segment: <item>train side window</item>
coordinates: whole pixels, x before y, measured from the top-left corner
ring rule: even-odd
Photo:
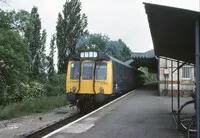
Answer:
[[[80,76],[79,71],[80,73],[80,62],[72,62],[71,64],[71,68],[70,79],[73,80],[78,80]]]
[[[96,67],[96,77],[95,75],[96,80],[106,80],[107,78],[107,63],[103,62],[97,62]]]
[[[92,62],[84,62],[83,64],[83,68],[82,79],[85,80],[92,80],[93,71],[94,63]]]

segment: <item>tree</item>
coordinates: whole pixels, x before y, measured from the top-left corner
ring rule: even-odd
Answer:
[[[131,52],[130,50],[124,42],[120,39],[118,41],[114,41],[110,40],[108,36],[100,34],[90,34],[80,38],[77,44],[77,49],[81,50],[84,49],[95,49],[95,50],[104,52],[122,61],[125,61],[131,58]]]
[[[94,49],[98,51],[106,52],[107,50],[107,44],[109,41],[109,37],[105,35],[99,34],[88,34],[90,35],[86,35],[80,38],[77,43],[76,47],[81,50],[82,49]]]
[[[41,47],[41,38],[40,34],[41,26],[41,20],[40,20],[38,12],[38,8],[37,7],[33,7],[31,13],[31,18],[33,26],[33,29],[30,40],[30,46],[29,44],[31,54],[32,62],[32,69],[33,75],[39,75],[40,71],[40,52],[39,54]]]
[[[0,90],[1,96],[0,94],[1,99],[0,103],[7,99],[8,97],[12,96],[21,83],[26,81],[27,77],[26,76],[28,72],[28,68],[30,60],[29,54],[28,47],[24,42],[21,36],[16,32],[9,29],[0,28],[0,81]]]
[[[121,52],[120,50],[121,56],[120,60],[121,59],[123,61],[129,60],[131,58],[131,54],[130,50],[124,42],[120,39],[119,38],[118,42],[121,47]]]
[[[30,19],[26,18],[30,15],[28,12],[24,11],[17,11],[19,12],[11,11],[4,11],[0,10],[0,63],[0,104],[3,100],[4,105],[7,101],[11,101],[8,99],[11,98],[19,93],[20,86],[21,84],[26,82],[28,78],[27,75],[29,71],[30,62],[31,62],[30,54],[29,49],[27,44],[24,40],[24,30],[26,27],[26,23],[28,23]]]
[[[4,12],[4,11],[0,9],[0,20],[1,18],[0,23],[0,28],[9,29],[11,29],[11,22],[12,22],[10,17],[8,15],[9,13],[8,12]]]
[[[46,51],[45,46],[46,48],[46,44],[47,34],[45,28],[42,32],[40,40],[40,48],[38,54],[37,52],[36,62],[37,60],[39,64],[39,68],[38,66],[39,70],[38,79],[41,81],[45,81],[46,79],[46,72],[45,72],[47,68],[47,57],[45,53]]]
[[[80,0],[67,0],[63,7],[62,15],[60,12],[58,15],[58,20],[56,28],[57,32],[56,34],[57,38],[58,58],[58,72],[60,73],[64,73],[66,70],[67,60],[69,56],[75,54],[76,52],[76,44],[79,38],[87,33],[86,26],[87,28],[87,18],[85,14],[81,14],[81,4]]]
[[[57,33],[56,31],[56,40],[58,52],[58,72],[62,72],[65,67],[66,66],[65,61],[67,57],[67,48],[65,48],[64,31],[63,22],[63,18],[60,12],[58,15],[58,19],[56,29]]]
[[[124,42],[120,39],[117,41],[109,41],[107,45],[107,50],[108,48],[107,52],[112,56],[122,61],[125,61],[131,58],[131,52],[130,50]]]
[[[39,72],[43,80],[44,78],[45,80],[45,73],[46,75],[45,71],[47,66],[47,57],[45,53],[47,51],[45,49],[46,45],[46,41],[47,35],[46,30],[43,30],[41,36],[41,41],[40,39],[41,43],[41,47],[39,53],[40,67],[39,68],[40,72]]]
[[[28,12],[24,10],[20,10],[17,12],[13,10],[13,11],[8,12],[9,15],[8,15],[11,19],[11,23],[12,29],[16,31],[24,38],[25,38],[25,35],[27,32],[28,27],[31,25],[31,14]]]
[[[19,10],[17,13],[15,10],[9,11],[6,12],[0,9],[0,28],[8,29],[12,29],[13,31],[17,31],[28,45],[30,45],[29,44],[31,40],[33,29],[33,25],[30,13],[24,10]]]
[[[48,58],[48,76],[50,77],[54,75],[55,74],[54,63],[54,55],[56,46],[55,48],[55,42],[56,38],[54,34],[51,39],[50,46],[50,52]]]

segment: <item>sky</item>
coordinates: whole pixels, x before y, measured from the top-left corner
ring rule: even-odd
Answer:
[[[147,16],[145,12],[144,6],[143,2],[153,3],[157,4],[181,8],[192,10],[199,11],[200,3],[199,5],[199,0],[81,0],[82,4],[82,10],[81,12],[86,14],[88,18],[88,29],[90,33],[100,33],[108,35],[110,39],[115,40],[122,39],[133,52],[145,52],[153,48],[152,40],[148,23]],[[37,6],[39,11],[40,16],[42,23],[42,28],[47,30],[48,37],[47,40],[47,45],[49,45],[50,40],[51,36],[55,33],[55,28],[57,20],[58,13],[62,11],[65,0],[8,0],[7,5],[0,5],[1,8],[10,10],[13,9],[17,10],[22,9],[30,11],[33,6]]]

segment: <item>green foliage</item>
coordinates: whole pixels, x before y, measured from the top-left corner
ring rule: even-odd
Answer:
[[[19,33],[20,36],[24,39],[30,39],[28,38],[29,36],[31,31],[32,33],[32,25],[31,14],[28,12],[24,10],[20,10],[17,12],[13,10],[14,11],[4,11],[0,9],[0,28],[7,29],[9,29],[18,33]]]
[[[120,39],[117,41],[110,41],[107,43],[107,47],[108,51],[107,49],[108,54],[122,61],[125,61],[131,59],[131,51],[125,43]]]
[[[43,95],[45,90],[40,87],[39,83],[29,82],[28,74],[30,73],[31,61],[33,61],[38,64],[34,64],[38,71],[39,68],[40,77],[39,75],[40,80],[44,80],[45,76],[44,77],[45,72],[46,60],[45,50],[46,36],[46,31],[44,30],[41,36],[38,30],[41,27],[40,22],[39,15],[36,7],[34,7],[31,14],[26,11],[22,10],[17,12],[13,11],[4,11],[0,10],[0,15],[1,19],[0,24],[0,78],[0,104],[6,104],[12,102],[18,102],[23,100],[27,98],[32,98],[37,97]],[[36,48],[34,59],[31,60],[31,47],[29,46],[33,46],[32,49]],[[31,42],[38,40],[37,44]],[[38,35],[39,33],[39,37],[34,35]],[[30,87],[24,87],[28,85]],[[27,31],[32,31],[31,33]]]
[[[75,54],[76,46],[76,44],[79,38],[85,34],[87,33],[86,26],[87,28],[87,18],[85,14],[81,14],[81,4],[80,0],[67,0],[63,7],[63,12],[58,14],[58,19],[56,29],[57,42],[58,54],[58,72],[61,73],[65,73],[67,65],[67,60],[69,56]]]
[[[28,12],[24,10],[21,10],[17,12],[13,11],[8,12],[8,15],[11,20],[11,24],[12,30],[14,30],[18,32],[23,38],[25,38],[25,34],[26,34],[29,27],[31,23],[30,17],[31,19],[31,14]]]
[[[0,29],[0,69],[1,87],[3,87],[4,88],[0,89],[1,97],[5,97],[1,99],[0,103],[4,103],[6,96],[7,95],[15,93],[14,89],[18,89],[18,84],[27,80],[27,78],[26,74],[27,74],[29,70],[28,69],[30,61],[30,58],[28,48],[21,37],[18,33],[13,31],[9,29],[9,30],[1,28]]]
[[[8,95],[7,96],[8,103],[10,101],[15,102],[19,102],[24,101],[28,99],[28,100],[43,96],[46,94],[46,90],[44,89],[44,85],[38,82],[34,81],[29,83],[22,83],[18,84],[18,87],[14,89],[13,93],[12,93]]]
[[[46,30],[43,30],[41,34],[41,20],[39,16],[38,9],[37,7],[33,7],[31,13],[31,20],[30,18],[33,27],[32,28],[31,32],[28,36],[31,38],[27,39],[30,41],[29,44],[31,54],[32,62],[32,76],[34,79],[38,78],[38,75],[43,81],[45,78],[45,70],[47,65],[47,61],[45,53],[46,38],[47,36]]]
[[[46,94],[48,95],[46,96],[50,96],[63,95],[61,94],[65,93],[66,88],[65,90],[66,83],[65,85],[66,79],[66,75],[64,74],[56,74],[50,77],[48,82],[45,84],[45,88],[47,92]]]
[[[143,78],[145,83],[154,82],[158,81],[157,80],[157,74],[153,73],[151,73],[149,72],[147,67],[140,67],[142,68],[138,69],[144,73]]]
[[[67,101],[65,96],[64,95],[60,95],[58,96],[52,96],[48,97],[44,96],[37,98],[33,98],[35,99],[28,100],[18,103],[10,103],[9,105],[0,108],[1,112],[0,113],[0,120],[7,119],[15,117],[23,116],[28,115],[34,113],[38,113],[47,112],[55,108],[63,106],[68,104],[68,101]]]
[[[117,41],[112,41],[108,36],[100,34],[90,34],[85,36],[84,36],[80,38],[77,44],[77,50],[88,49],[94,49],[98,51],[102,51],[122,61],[127,61],[125,60],[131,59],[131,52],[130,50],[124,42],[120,39]]]
[[[0,23],[0,28],[4,29],[2,28],[7,29],[11,29],[11,18],[9,18],[8,14],[10,13],[6,12],[5,12],[0,9],[0,20],[1,18]]]
[[[66,49],[67,51],[67,48],[64,48],[65,44],[64,35],[63,18],[60,12],[58,15],[58,19],[56,29],[56,40],[58,52],[58,71],[61,72],[65,68],[67,64],[66,63],[67,53]]]
[[[17,11],[6,11],[0,10],[0,103],[1,107],[0,118],[4,118],[16,117],[21,115],[25,115],[30,113],[41,112],[46,111],[59,106],[66,105],[66,98],[62,95],[65,91],[65,74],[56,75],[55,73],[53,61],[55,49],[55,42],[56,38],[53,36],[50,47],[51,49],[49,57],[48,62],[45,53],[46,38],[47,36],[46,30],[41,31],[41,22],[39,16],[37,7],[33,7],[31,13],[23,10]],[[44,83],[47,78],[46,74],[47,68],[47,63],[49,63],[48,69],[49,77],[48,81],[44,85]]]
[[[41,43],[41,47],[39,51],[39,59],[40,61],[39,72],[41,80],[44,81],[46,80],[46,75],[45,71],[47,68],[47,63],[48,65],[47,61],[47,57],[45,53],[46,51],[45,49],[46,45],[46,41],[47,35],[46,30],[43,30],[41,36],[41,41],[40,39]]]
[[[47,56],[48,63],[48,67],[47,65],[48,72],[47,70],[49,77],[50,77],[54,75],[55,74],[54,63],[54,58],[55,50],[56,46],[55,48],[55,42],[56,38],[54,34],[51,39],[50,46],[50,52],[48,58]]]
[[[110,40],[108,36],[100,34],[88,34],[90,35],[86,35],[80,38],[78,41],[76,46],[77,50],[88,49],[94,49],[98,51],[106,51],[107,45],[107,44],[109,41]]]
[[[40,37],[41,23],[41,19],[39,18],[38,9],[37,7],[33,7],[31,13],[31,18],[33,27],[32,36],[31,34],[30,46],[29,44],[31,54],[32,62],[32,68],[33,76],[39,75],[40,71],[39,72],[40,62],[40,57],[39,52],[41,48],[41,44],[40,42],[41,38]]]

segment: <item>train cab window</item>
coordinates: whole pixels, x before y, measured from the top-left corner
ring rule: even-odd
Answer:
[[[94,63],[92,62],[84,62],[83,65],[82,79],[85,80],[92,80],[93,71]]]
[[[97,62],[96,67],[96,80],[106,80],[107,72],[107,63],[101,62]]]
[[[80,62],[72,62],[71,64],[71,68],[70,79],[73,80],[78,80],[80,75],[79,73],[80,71]]]

